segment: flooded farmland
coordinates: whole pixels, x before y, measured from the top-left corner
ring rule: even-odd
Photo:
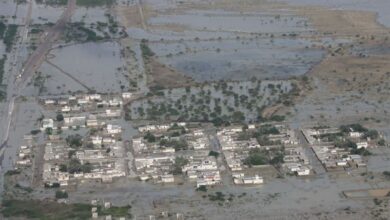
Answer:
[[[304,49],[311,44],[302,40],[284,39],[277,39],[273,40],[266,39],[244,40],[230,40],[177,43],[151,43],[152,50],[158,55],[161,62],[169,66],[174,68],[198,81],[215,81],[228,79],[237,80],[243,80],[255,77],[262,79],[287,79],[293,76],[300,76],[307,72],[309,68],[319,62],[323,57],[324,53],[319,49]]]
[[[129,87],[125,74],[120,68],[124,65],[120,55],[120,47],[118,43],[112,42],[106,42],[104,43],[93,43],[77,44],[55,49],[51,51],[51,54],[48,59],[50,63],[41,67],[41,72],[44,74],[49,74],[50,76],[46,82],[48,90],[48,94],[53,94],[64,93],[71,91],[85,90],[85,87],[100,92],[118,92]],[[67,73],[74,77],[77,81],[67,76],[66,73]],[[91,79],[94,79],[93,84],[91,84]]]

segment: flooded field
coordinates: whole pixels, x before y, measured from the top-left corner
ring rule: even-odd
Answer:
[[[180,26],[184,26],[184,28],[189,29],[212,31],[237,32],[250,33],[273,33],[300,32],[312,30],[309,26],[306,19],[284,13],[285,12],[261,13],[241,13],[225,11],[221,10],[222,11],[188,11],[184,14],[166,15],[160,15],[156,17],[153,17],[147,22],[151,25],[164,25],[171,24]]]
[[[72,22],[83,22],[87,24],[101,22],[107,22],[107,17],[104,15],[109,12],[108,11],[108,10],[104,8],[92,8],[79,7],[76,11],[72,18]]]
[[[302,75],[307,72],[310,67],[322,60],[324,53],[319,49],[307,49],[311,44],[310,42],[296,39],[258,39],[242,40],[237,39],[233,40],[214,40],[214,41],[175,43],[151,43],[152,50],[158,55],[161,62],[169,66],[174,68],[198,81],[211,81],[228,79],[235,80],[247,80],[252,77],[256,77],[262,79],[287,79],[293,76],[297,76]]]
[[[9,23],[18,24],[22,23],[25,20],[27,12],[27,4],[16,4],[16,2],[11,0],[0,0],[0,15],[4,16],[8,21]]]
[[[273,0],[275,1],[286,2],[290,4],[299,5],[301,6],[314,5],[324,6],[339,10],[348,10],[367,11],[376,13],[378,17],[378,22],[390,28],[390,13],[389,15],[390,2],[386,0],[318,0],[314,1],[310,0]]]
[[[128,88],[129,84],[126,77],[126,73],[122,71],[123,63],[120,53],[120,47],[118,43],[112,42],[107,42],[103,43],[89,43],[72,45],[52,50],[48,60],[50,62],[41,67],[41,73],[51,76],[47,79],[46,83],[48,90],[48,94],[54,94],[63,93],[69,91],[77,91],[80,89],[85,90],[85,87],[101,92],[119,92]],[[68,78],[67,74],[72,76],[76,79]]]
[[[111,201],[117,205],[132,204],[132,214],[141,217],[153,214],[157,215],[162,210],[172,213],[182,213],[188,219],[201,219],[205,217],[212,219],[227,219],[224,213],[229,212],[230,219],[255,219],[259,218],[266,219],[318,219],[318,215],[324,218],[339,219],[341,215],[346,219],[356,219],[356,211],[364,208],[367,204],[362,201],[347,200],[341,195],[343,190],[350,189],[358,189],[370,187],[369,183],[365,182],[363,177],[355,176],[352,180],[344,177],[336,178],[325,176],[317,179],[305,179],[290,177],[269,181],[265,186],[249,187],[241,187],[219,186],[211,188],[206,193],[196,192],[192,184],[179,186],[168,184],[164,186],[125,180],[118,182],[109,189],[97,184],[88,184],[80,186],[78,193],[71,193],[72,201],[82,201],[89,202],[87,195],[93,185],[94,198]],[[221,192],[226,195],[233,195],[233,199],[228,202],[222,202],[210,201],[206,196],[217,191]],[[369,217],[368,213],[361,212],[357,215]]]
[[[33,0],[32,15],[31,13],[32,24],[38,24],[55,23],[59,18],[61,14],[64,9],[64,7],[56,7],[39,4],[36,4]]]

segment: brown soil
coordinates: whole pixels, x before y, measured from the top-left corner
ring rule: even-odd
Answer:
[[[142,20],[137,6],[134,6],[130,7],[117,7],[116,10],[116,14],[118,15],[120,23],[126,27],[142,27]]]
[[[195,83],[190,77],[184,76],[184,75],[169,67],[159,62],[154,58],[149,58],[145,63],[147,69],[148,85],[150,87],[158,87],[171,88],[184,87],[192,85]]]
[[[368,36],[389,33],[386,29],[376,21],[376,14],[372,12],[354,11],[338,10],[334,10],[322,7],[294,7],[296,13],[301,16],[308,18],[311,23],[318,31],[323,33],[330,34],[333,36],[343,36],[350,37],[358,35],[363,36]]]

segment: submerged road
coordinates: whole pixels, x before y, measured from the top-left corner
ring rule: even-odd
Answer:
[[[28,58],[26,62],[25,62],[21,71],[16,68],[11,72],[9,78],[13,79],[16,78],[15,82],[10,82],[7,94],[7,102],[8,110],[5,118],[5,122],[1,125],[4,132],[3,138],[0,143],[0,158],[2,158],[8,141],[10,128],[13,123],[14,111],[15,99],[19,96],[21,92],[34,75],[36,71],[41,65],[45,59],[46,56],[54,44],[62,35],[76,8],[76,0],[68,0],[67,6],[59,19],[54,26],[51,27],[44,35],[42,43],[38,45],[36,49]],[[15,53],[15,58],[18,59],[18,55],[21,45],[26,39],[28,28],[31,18],[31,0],[30,0],[30,4],[23,30],[20,32],[21,38],[21,42],[18,42]],[[20,74],[19,79],[15,76]],[[0,164],[3,164],[1,159]],[[16,62],[20,62],[17,59]]]

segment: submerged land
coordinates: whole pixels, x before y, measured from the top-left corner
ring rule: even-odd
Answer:
[[[0,150],[1,172],[0,181],[1,219],[389,219],[390,173],[389,123],[390,91],[390,3],[386,0],[239,0],[17,0],[0,0]]]

